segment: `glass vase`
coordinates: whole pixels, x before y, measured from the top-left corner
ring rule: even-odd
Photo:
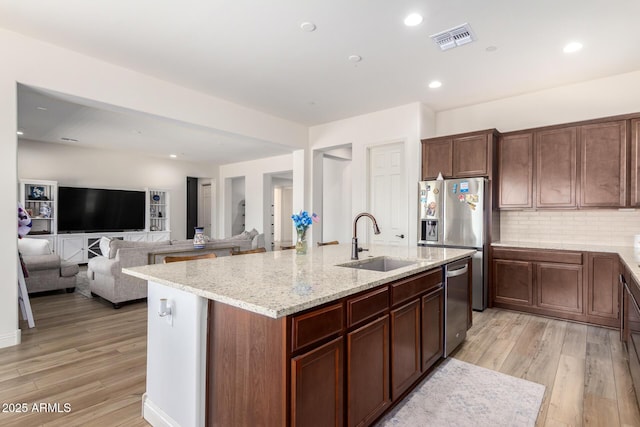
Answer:
[[[306,254],[307,252],[308,244],[307,246],[306,233],[306,229],[302,230],[297,229],[297,237],[295,246],[296,252],[296,254]]]

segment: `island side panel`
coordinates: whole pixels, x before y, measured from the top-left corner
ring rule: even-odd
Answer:
[[[286,426],[288,414],[287,408],[289,379],[287,369],[288,363],[286,318],[274,319],[215,301],[209,301],[208,328],[206,426],[228,426],[253,425]]]

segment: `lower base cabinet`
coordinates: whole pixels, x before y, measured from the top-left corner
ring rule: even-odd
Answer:
[[[419,299],[396,309],[391,311],[391,346],[392,350],[391,359],[392,368],[391,373],[392,378],[391,383],[391,393],[394,400],[399,398],[400,395],[410,387],[421,374],[421,360],[420,356],[421,346],[421,325],[420,320],[421,302]]]
[[[389,314],[347,334],[347,399],[348,405],[347,426],[363,426],[371,424],[391,403],[389,388]]]
[[[421,311],[422,325],[422,372],[424,372],[432,366],[442,357],[444,350],[444,289],[439,289],[422,297],[422,307]]]
[[[292,359],[291,366],[292,389],[291,393],[292,419],[292,426],[309,427],[342,426],[343,414],[343,341],[341,337]],[[308,398],[314,396],[313,400]]]
[[[497,307],[523,311],[566,319],[585,322],[603,326],[618,327],[620,322],[618,281],[619,263],[617,254],[605,253],[526,249],[497,247],[493,251],[492,269],[492,279],[493,305]]]

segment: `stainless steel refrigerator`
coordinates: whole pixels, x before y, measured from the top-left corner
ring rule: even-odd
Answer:
[[[427,246],[431,245],[440,247],[473,248],[477,251],[473,258],[472,269],[472,309],[482,311],[487,307],[488,291],[488,261],[484,255],[486,244],[487,226],[491,212],[487,212],[487,180],[483,178],[456,179],[427,181],[419,181],[419,207],[418,244]]]

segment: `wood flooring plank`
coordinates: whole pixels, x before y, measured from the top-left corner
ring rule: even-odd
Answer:
[[[540,318],[532,318],[527,324],[522,333],[501,367],[499,371],[516,377],[523,378],[530,366],[541,342],[545,330],[548,323],[548,319]]]
[[[610,399],[616,399],[616,391],[613,367],[611,359],[610,345],[600,344],[592,342],[587,342],[586,351],[585,378],[585,393],[594,396]]]
[[[616,396],[620,421],[621,425],[640,426],[640,410],[637,404],[636,395],[629,370],[627,353],[623,343],[619,339],[618,331],[609,330],[611,347],[611,352],[613,371],[616,389]]]
[[[576,358],[565,355],[561,355],[559,360],[558,371],[554,384],[548,409],[547,417],[547,421],[558,422],[573,426],[580,426],[583,424],[584,392],[584,381],[585,363],[584,359]]]
[[[605,398],[586,393],[584,397],[584,425],[589,426],[601,426],[603,427],[620,425],[618,410],[615,400]]]
[[[561,353],[564,355],[571,356],[577,358],[585,358],[586,353],[587,331],[587,325],[568,322],[564,341]]]

